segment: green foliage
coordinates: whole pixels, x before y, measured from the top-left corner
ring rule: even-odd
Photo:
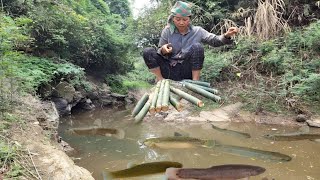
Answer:
[[[2,58],[3,63],[8,62],[6,63],[10,63],[10,67],[12,68],[12,75],[11,77],[15,79],[16,84],[20,89],[23,92],[34,92],[34,91],[40,84],[49,82],[50,81],[52,77],[52,72],[51,74],[53,64],[47,60],[42,59],[34,57],[29,57],[20,53],[14,52],[9,52],[4,56]]]
[[[306,28],[302,30],[300,30],[290,33],[285,42],[289,50],[294,51],[311,50],[316,53],[320,53],[320,43],[318,40],[320,36],[320,21],[318,21],[311,24],[311,25]]]
[[[107,15],[110,14],[110,10],[108,5],[102,0],[92,0],[93,5],[102,12],[102,13]]]
[[[299,79],[299,82],[301,82],[292,88],[292,93],[302,98],[302,99],[306,99],[312,101],[316,101],[320,102],[320,91],[319,93],[320,85],[320,75],[315,73],[310,73],[312,74],[308,74],[308,76],[304,78]]]
[[[284,74],[287,69],[288,68],[293,69],[289,67],[294,65],[292,65],[292,63],[296,63],[292,61],[294,55],[290,52],[288,52],[286,48],[281,48],[283,49],[275,49],[263,57],[262,58],[263,69],[263,73],[268,73],[266,74],[274,73],[275,75],[279,75]]]
[[[1,165],[7,162],[11,162],[13,161],[16,154],[16,147],[14,146],[10,146],[5,143],[1,137],[2,141],[0,143],[0,159]]]
[[[12,17],[6,16],[2,13],[0,13],[0,55],[2,55],[7,51],[14,49],[26,48],[29,44],[31,41],[30,37],[28,35],[28,29],[25,27],[32,22],[31,19],[25,18],[23,17],[14,19],[10,18]]]
[[[13,162],[11,165],[9,173],[8,171],[5,176],[7,177],[5,178],[15,179],[19,179],[19,177],[21,177],[26,170],[18,163],[17,162]]]
[[[114,75],[111,74],[107,75],[105,79],[106,83],[110,86],[112,92],[116,92],[122,94],[126,94],[128,89],[124,86],[122,77],[118,75]]]
[[[106,81],[109,86],[110,86],[112,91],[118,92],[123,94],[128,92],[128,90],[131,90],[145,88],[149,88],[151,87],[151,83],[154,83],[155,77],[148,69],[144,62],[139,54],[136,54],[132,53],[134,54],[129,54],[134,64],[134,69],[130,71],[124,75],[109,75],[106,77]]]
[[[103,0],[109,5],[110,9],[110,12],[113,14],[117,14],[119,15],[124,19],[130,16],[131,14],[130,5],[128,1],[129,0]]]
[[[85,68],[97,70],[107,73],[123,73],[132,67],[129,60],[126,57],[126,52],[129,47],[129,43],[121,33],[125,28],[123,18],[119,15],[129,16],[130,12],[126,13],[128,8],[123,7],[120,15],[115,14],[111,14],[107,3],[102,0],[81,0],[77,1],[71,0],[65,0],[57,2],[53,2],[48,0],[38,1],[27,1],[21,2],[18,0],[14,0],[11,2],[4,1],[4,9],[9,13],[18,11],[18,14],[27,16],[33,23],[25,27],[34,40],[31,48],[32,54],[50,57],[61,58]],[[117,5],[128,5],[125,0],[120,3],[113,2],[112,4]],[[26,47],[22,49],[26,52]],[[19,11],[23,9],[23,12]]]
[[[130,59],[132,59],[132,61],[134,65],[134,69],[122,76],[123,82],[124,80],[123,85],[129,90],[144,88],[148,88],[152,86],[149,84],[151,84],[155,82],[155,75],[152,74],[147,67],[144,62],[142,57],[137,53],[129,53]]]
[[[123,84],[128,90],[141,89],[145,89],[153,87],[150,85],[152,84],[147,83],[149,82],[143,81],[138,81],[124,80]]]
[[[68,63],[65,63],[61,64],[57,64],[56,67],[53,72],[54,76],[54,79],[63,79],[72,84],[74,87],[79,88],[83,88],[87,91],[91,91],[92,89],[91,85],[85,80],[85,75],[84,68],[79,67],[74,65],[75,64]]]
[[[20,121],[19,117],[16,116],[16,115],[9,113],[4,113],[3,118],[4,121],[11,122],[11,123],[14,122]]]
[[[74,65],[69,63],[59,64],[54,63],[48,59],[25,55],[17,52],[8,52],[3,56],[1,57],[0,66],[5,72],[4,76],[0,77],[0,83],[5,86],[1,86],[0,90],[7,94],[11,94],[15,92],[22,93],[26,92],[35,94],[37,90],[41,85],[45,84],[49,84],[57,79],[58,83],[62,77],[74,85],[85,86],[85,82],[84,73],[83,69]],[[7,98],[3,97],[3,101],[8,101],[8,96]]]
[[[130,58],[131,58],[134,64],[134,68],[133,70],[126,73],[125,77],[127,77],[124,79],[128,79],[130,81],[137,81],[152,82],[155,80],[155,76],[151,73],[145,64],[142,57],[138,54],[131,54]]]
[[[258,48],[258,51],[260,51],[261,55],[265,55],[269,53],[274,50],[276,50],[277,46],[276,45],[275,40],[268,40],[270,41],[265,41],[260,44]]]
[[[128,0],[64,0],[60,1],[44,0],[39,1],[27,0],[3,0],[3,9],[7,15],[1,14],[0,25],[0,102],[1,112],[12,104],[16,92],[35,92],[37,88],[43,84],[59,82],[62,78],[76,86],[81,86],[89,90],[91,86],[84,81],[84,69],[88,72],[97,72],[107,76],[106,81],[111,87],[113,91],[124,93],[130,89],[144,87],[153,82],[155,77],[150,73],[144,64],[140,55],[129,54],[130,50],[139,51],[146,46],[157,46],[161,30],[166,26],[170,8],[175,1],[169,0],[156,1],[158,5],[143,11],[137,19],[133,19],[130,12]],[[319,93],[318,95],[320,65],[319,61],[320,47],[320,24],[318,20],[306,28],[291,32],[288,36],[259,42],[253,37],[237,38],[235,47],[207,49],[201,78],[205,81],[222,81],[227,80],[233,83],[240,81],[246,89],[239,93],[240,97],[252,98],[252,104],[257,108],[261,106],[276,111],[278,105],[287,97],[299,97],[299,100],[308,100],[319,101]],[[245,18],[251,15],[255,11],[257,3],[253,1],[224,1],[220,0],[208,1],[192,0],[194,7],[193,24],[202,26],[209,31],[218,32],[225,19],[233,20],[242,26]],[[319,17],[312,3],[299,1],[295,1],[298,5],[285,1],[289,9],[296,7],[293,13],[283,12],[290,22],[297,21],[296,17]],[[27,52],[31,55],[24,54],[19,51]],[[72,63],[78,65],[73,67]],[[233,15],[238,12],[238,16]]]
[[[139,12],[140,16],[136,19],[129,19],[129,26],[126,31],[126,35],[127,33],[131,38],[134,43],[139,47],[157,47],[159,39],[162,29],[166,26],[170,2],[165,1],[163,2],[162,2],[161,6],[156,6],[146,10]]]
[[[222,71],[226,68],[231,65],[233,55],[229,53],[215,53],[211,51],[211,53],[209,50],[205,51],[205,59],[203,67],[201,74],[201,79],[208,82],[219,79]]]
[[[17,116],[14,114],[6,112],[0,114],[0,132],[3,132],[1,131],[6,130],[10,128],[11,124],[19,122],[21,122],[21,119]]]
[[[20,151],[21,151],[18,145],[12,142],[9,142],[8,140],[1,137],[0,140],[0,161],[1,167],[7,167],[9,168],[8,172],[5,172],[4,177],[4,179],[19,179],[19,176],[21,176],[25,170],[16,160],[18,159]]]
[[[16,18],[15,20],[8,16],[6,16],[2,13],[0,13],[0,111],[1,113],[5,111],[11,107],[14,103],[14,99],[17,92],[18,84],[16,81],[15,76],[17,69],[14,62],[9,58],[7,58],[14,52],[10,52],[14,49],[27,48],[31,40],[27,34],[27,30],[25,29],[25,25],[31,22],[30,19],[21,17],[22,18]],[[18,52],[14,54],[19,54]]]

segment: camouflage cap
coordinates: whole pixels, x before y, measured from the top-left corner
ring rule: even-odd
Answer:
[[[171,14],[174,16],[180,17],[184,17],[191,16],[192,15],[191,10],[191,6],[193,6],[189,3],[181,1],[177,1],[171,10]]]
[[[174,32],[175,26],[173,22],[173,18],[174,16],[179,17],[185,17],[190,16],[192,15],[191,10],[191,8],[192,4],[190,3],[185,2],[181,1],[177,1],[171,10],[171,14],[168,18],[168,25],[170,29],[170,33],[172,34]]]

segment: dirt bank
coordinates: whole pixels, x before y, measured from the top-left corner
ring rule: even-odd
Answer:
[[[73,161],[63,150],[62,146],[57,141],[55,131],[58,121],[58,116],[53,108],[52,103],[48,102],[43,102],[31,96],[27,96],[22,99],[22,104],[16,108],[15,113],[26,123],[14,125],[9,132],[8,136],[11,140],[16,142],[21,145],[28,157],[32,157],[33,163],[28,165],[31,170],[37,179],[68,180],[87,180],[94,179],[91,175],[89,171],[81,167],[75,165]]]

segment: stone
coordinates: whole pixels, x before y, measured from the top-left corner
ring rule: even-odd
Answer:
[[[71,114],[71,106],[66,99],[60,98],[52,98],[53,103],[54,101],[55,106],[59,113],[59,115],[63,115],[61,116]]]
[[[307,118],[308,117],[304,114],[301,114],[297,115],[298,116],[294,119],[298,122],[306,122]]]
[[[206,118],[200,117],[188,117],[188,119],[187,117],[188,121],[197,122],[205,122],[208,120]]]
[[[116,93],[111,93],[112,94],[110,95],[118,100],[120,100],[124,101],[127,96],[128,95],[124,95]]]
[[[76,92],[75,88],[70,84],[66,82],[60,82],[54,89],[54,96],[66,99],[68,103],[71,103],[73,101],[74,95]]]
[[[50,84],[47,84],[40,86],[39,93],[41,97],[45,99],[46,98],[50,97],[52,94],[52,89],[53,89],[51,85]]]
[[[225,111],[221,109],[215,109],[217,110],[209,111],[204,111],[200,112],[200,117],[209,121],[213,122],[230,121],[231,121],[226,111]]]
[[[92,99],[84,98],[78,103],[78,107],[82,108],[81,109],[88,110],[92,110],[96,107],[95,106],[91,100]]]
[[[316,127],[320,128],[320,118],[316,118],[318,119],[308,120],[306,121],[309,126]]]
[[[244,105],[243,103],[239,102],[237,102],[237,103],[226,106],[221,108],[221,109],[225,111],[231,116],[232,116],[238,113]]]

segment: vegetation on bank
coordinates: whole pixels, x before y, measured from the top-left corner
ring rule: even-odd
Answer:
[[[113,92],[126,93],[131,89],[151,86],[154,81],[154,77],[144,64],[140,53],[144,47],[151,46],[156,48],[161,30],[166,24],[168,13],[175,1],[171,0],[157,0],[157,6],[142,11],[137,19],[133,19],[128,0],[40,0],[36,1],[2,0],[0,6],[0,127],[2,133],[0,147],[0,179],[3,170],[7,178],[14,178],[26,173],[26,169],[17,164],[20,150],[6,139],[6,132],[12,123],[23,123],[23,119],[14,114],[15,106],[19,104],[19,96],[30,93],[41,98],[46,95],[38,93],[41,88],[49,85],[54,86],[62,80],[69,82],[76,88],[90,91],[91,87],[86,81],[85,75],[90,74],[108,84]],[[222,95],[226,101],[230,102],[240,100],[248,103],[248,108],[254,111],[267,110],[277,112],[281,112],[289,110],[299,113],[307,113],[305,107],[314,113],[319,110],[320,96],[319,92],[320,84],[320,1],[304,0],[293,1],[277,0],[252,1],[242,0],[233,1],[229,0],[190,0],[195,4],[194,9],[193,24],[202,26],[211,32],[218,34],[224,32],[227,27],[236,25],[242,30],[235,40],[234,45],[217,48],[206,47],[206,57],[201,79],[210,82],[215,86],[223,87]]]
[[[193,24],[202,26],[213,33],[222,34],[229,26],[236,26],[240,27],[240,33],[235,39],[234,45],[220,48],[213,48],[207,47],[205,62],[201,77],[203,81],[208,81],[217,86],[225,86],[222,93],[226,101],[241,100],[248,103],[248,108],[254,111],[266,110],[277,112],[292,111],[298,113],[309,113],[307,109],[316,113],[320,99],[318,89],[320,85],[319,64],[320,51],[319,42],[320,6],[319,1],[285,1],[281,0],[249,1],[203,1],[191,0],[195,4],[194,9]],[[172,1],[161,1],[162,5],[145,11],[143,16],[137,20],[135,27],[138,31],[137,39],[149,39],[149,41],[139,41],[141,46],[156,46],[159,33],[163,27],[169,10],[173,3]],[[148,22],[153,22],[150,26]]]

